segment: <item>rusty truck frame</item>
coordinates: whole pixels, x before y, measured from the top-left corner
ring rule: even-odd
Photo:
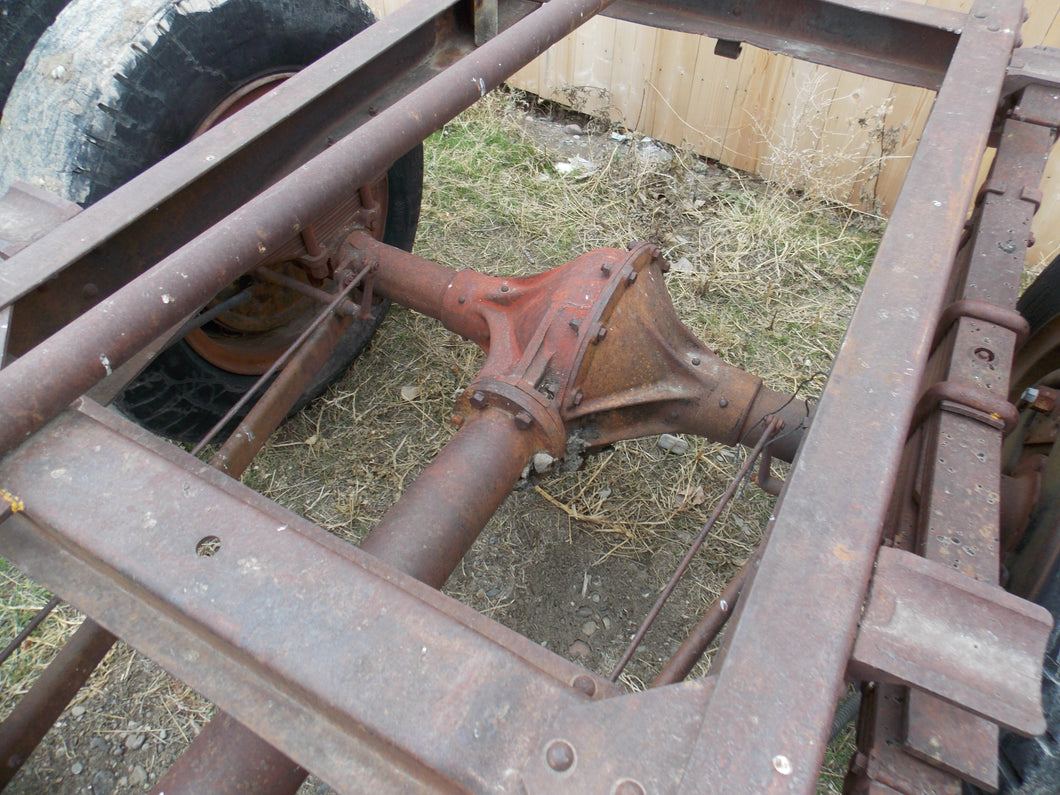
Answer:
[[[1057,549],[1053,351],[1060,348],[1056,324],[1033,330],[1015,309],[1045,162],[1060,127],[1060,61],[1053,50],[1021,47],[1019,0],[977,0],[967,14],[895,0],[414,0],[83,211],[24,186],[5,200],[22,202],[27,228],[50,229],[0,265],[0,486],[4,491],[0,554],[89,617],[0,729],[0,762],[8,779],[118,636],[216,703],[221,711],[156,788],[168,792],[292,792],[309,770],[341,791],[594,792],[812,792],[837,704],[850,681],[862,684],[858,748],[847,783],[853,792],[960,792],[962,780],[987,789],[998,785],[998,732],[1043,733],[1040,680],[1052,616],[1031,601]],[[651,242],[592,252],[547,273],[516,280],[447,268],[379,242],[380,177],[399,158],[590,17],[596,13],[717,38],[723,54],[740,42],[938,93],[841,349],[815,409],[722,362],[676,320],[663,284],[666,261]],[[535,452],[562,457],[575,439],[583,450],[662,431],[695,433],[795,462],[783,486],[763,544],[647,691],[632,693],[493,622],[438,591]],[[454,438],[357,549],[234,480],[291,407],[345,329],[379,295],[431,316],[488,351],[484,368],[453,408]],[[280,374],[207,464],[102,407],[231,282],[278,259],[303,264],[321,316],[271,369]],[[724,627],[724,646],[706,677],[687,679],[692,665]],[[1009,574],[1012,592],[999,585],[1004,554],[1024,550]],[[987,148],[997,150],[986,183],[976,188]],[[261,168],[262,162],[291,164],[281,175]]]

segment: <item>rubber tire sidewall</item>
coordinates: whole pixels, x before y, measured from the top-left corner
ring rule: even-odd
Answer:
[[[52,23],[69,0],[0,0],[0,118],[9,93],[27,58],[44,32]]]
[[[1054,619],[1054,626],[1050,634],[1043,663],[1042,696],[1043,710],[1048,728],[1044,736],[1028,738],[1008,731],[1001,731],[1000,749],[999,793],[1003,795],[1054,795],[1060,791],[1060,680],[1060,571],[1056,571],[1047,581],[1042,591],[1027,597],[1049,610]],[[1017,309],[1028,320],[1032,335],[1060,313],[1060,256],[1051,262],[1023,293],[1017,303]],[[982,792],[976,788],[965,787],[966,792]]]
[[[25,180],[87,207],[179,147],[220,103],[243,85],[269,74],[297,71],[374,22],[372,12],[359,0],[126,0],[72,0],[38,41],[14,85],[0,123],[0,194],[15,179]],[[116,406],[153,431],[180,440],[198,440],[257,379],[214,368],[182,342],[162,354],[116,401]],[[397,162],[389,172],[385,242],[410,250],[418,220],[422,180],[422,148],[418,148]],[[355,322],[298,406],[317,395],[348,366],[369,341],[386,309],[381,303],[369,321]]]

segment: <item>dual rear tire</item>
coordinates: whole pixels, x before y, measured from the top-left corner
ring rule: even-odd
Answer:
[[[95,202],[186,143],[213,113],[250,85],[295,72],[369,26],[375,19],[361,0],[141,0],[0,0],[0,51],[5,52],[0,68],[0,103],[0,195],[15,179],[33,183],[86,207]],[[161,354],[114,402],[123,412],[155,432],[178,440],[197,441],[254,383],[261,368],[232,366],[230,355],[212,360],[182,341]],[[384,242],[411,250],[417,224],[422,186],[422,150],[417,148],[396,162],[388,172]],[[376,303],[368,320],[356,320],[296,407],[300,408],[342,374],[368,343],[385,313],[386,303]],[[203,329],[223,342],[237,335],[245,346],[249,332],[216,323]],[[274,322],[302,326],[320,307],[310,303],[301,315]]]

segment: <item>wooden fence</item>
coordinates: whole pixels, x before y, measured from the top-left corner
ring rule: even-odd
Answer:
[[[689,147],[724,164],[761,175],[786,187],[805,190],[886,214],[893,206],[933,100],[933,92],[829,69],[747,46],[735,61],[714,55],[714,39],[597,17],[512,77],[509,84],[669,143]],[[1060,253],[1060,155],[1051,158],[1043,187],[1048,201],[1034,223],[1037,244],[1030,255],[1033,263]],[[1060,5],[1054,0],[1025,0],[1031,15],[1023,30],[1024,45],[1060,46]],[[973,0],[931,0],[928,4],[967,11]],[[378,13],[384,14],[403,4],[404,0],[368,0]]]

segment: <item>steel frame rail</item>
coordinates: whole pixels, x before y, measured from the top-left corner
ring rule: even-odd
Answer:
[[[17,255],[0,267],[0,338],[10,360],[0,372],[0,486],[23,500],[0,531],[0,553],[199,690],[283,753],[343,790],[589,792],[812,792],[836,701],[858,665],[1022,732],[1042,730],[1035,675],[1050,620],[1044,611],[906,550],[879,550],[895,533],[893,509],[921,397],[933,381],[938,326],[969,262],[958,254],[979,171],[1018,41],[1022,7],[1011,0],[980,0],[966,17],[903,3],[825,2],[617,2],[614,15],[759,44],[822,63],[938,89],[938,96],[863,293],[758,558],[750,567],[723,655],[709,677],[631,695],[469,610],[409,575],[384,542],[356,550],[80,397],[115,368],[192,313],[338,200],[348,186],[368,183],[418,142],[608,3],[602,0],[499,3],[496,36],[482,13],[453,0],[423,0],[409,5]],[[979,642],[1009,700],[969,696],[976,673],[954,653],[940,678],[910,642],[910,665],[883,665],[869,647],[880,648],[896,581],[926,582],[959,609],[973,600],[980,611],[967,632]],[[485,407],[455,438],[503,437],[514,458],[533,454],[507,408]],[[85,281],[99,282],[102,298],[93,308],[75,302],[51,327],[38,322],[53,296],[81,295]],[[289,175],[268,187],[255,174],[262,156],[289,163]],[[910,610],[909,639],[929,622],[922,605]],[[491,478],[511,480],[507,458],[485,466]],[[1049,80],[1023,64],[1019,88]],[[186,222],[164,230],[157,217],[180,211]],[[977,634],[985,627],[1008,627],[991,642]],[[201,554],[207,538],[221,541],[221,553]],[[435,586],[445,575],[412,573]],[[334,604],[351,605],[350,616],[337,617]]]

